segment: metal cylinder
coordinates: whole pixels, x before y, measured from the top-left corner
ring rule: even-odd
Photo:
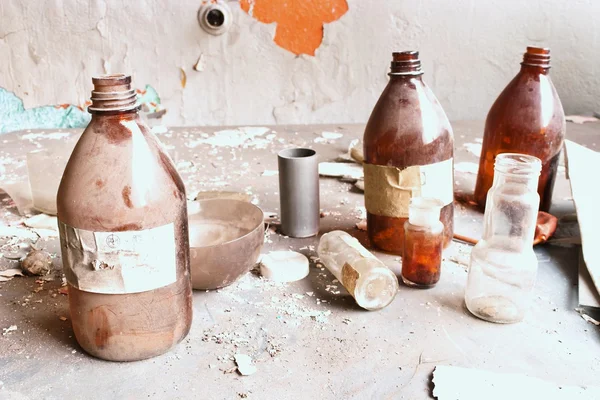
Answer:
[[[278,155],[281,230],[283,234],[292,237],[301,238],[314,236],[318,234],[319,228],[320,210],[319,187],[318,162],[316,153],[313,149],[299,148],[293,148],[280,151]]]

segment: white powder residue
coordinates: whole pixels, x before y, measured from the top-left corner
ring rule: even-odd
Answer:
[[[205,137],[187,143],[187,147],[194,148],[202,144],[221,147],[266,148],[268,144],[270,144],[273,138],[270,136],[265,138],[261,137],[271,130],[265,127],[239,127],[241,128],[223,130],[215,132],[213,136]]]
[[[48,139],[52,139],[56,140],[70,137],[72,133],[66,132],[58,132],[46,133],[42,132],[40,133],[29,133],[21,136],[21,139],[26,140]]]

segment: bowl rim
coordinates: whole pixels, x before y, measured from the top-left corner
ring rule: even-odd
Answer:
[[[261,208],[254,204],[250,202],[242,200],[232,199],[209,198],[209,199],[194,200],[194,202],[201,203],[214,202],[218,202],[222,204],[224,202],[235,203],[247,205],[261,213],[260,214],[261,216],[259,223],[243,235],[231,240],[215,244],[203,246],[193,246],[189,244],[189,249],[208,249],[226,245],[236,242],[243,239],[252,234],[258,229],[262,227],[264,228],[264,212]],[[188,233],[189,231],[190,214],[188,214]],[[199,213],[191,214],[192,215],[196,215]]]

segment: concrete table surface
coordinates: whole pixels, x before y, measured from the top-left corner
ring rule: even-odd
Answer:
[[[577,305],[577,246],[546,245],[535,247],[540,266],[532,307],[524,322],[507,326],[488,323],[469,315],[463,300],[470,246],[456,242],[446,251],[441,280],[435,288],[423,291],[402,286],[393,304],[375,313],[361,310],[338,282],[313,260],[308,278],[292,284],[273,284],[250,272],[232,286],[212,292],[194,292],[194,319],[190,335],[169,353],[149,360],[130,363],[105,362],[86,355],[77,344],[70,324],[66,295],[59,294],[62,278],[60,254],[55,254],[53,280],[45,282],[32,277],[18,277],[0,284],[0,329],[15,325],[18,329],[0,336],[0,398],[29,399],[138,399],[145,398],[192,399],[303,399],[426,399],[432,396],[431,374],[436,365],[453,365],[502,372],[522,373],[564,385],[596,385],[600,363],[599,328],[585,321],[574,310]],[[175,160],[187,188],[188,198],[203,190],[228,190],[247,192],[264,211],[278,211],[277,151],[290,147],[313,147],[322,161],[332,161],[346,150],[351,140],[363,136],[363,125],[326,125],[320,126],[282,126],[229,131],[231,147],[213,135],[217,131],[236,128],[175,128],[157,134]],[[350,184],[331,178],[321,178],[321,234],[336,229],[347,230],[367,245],[366,234],[354,227],[364,214],[362,194]],[[25,154],[39,147],[60,146],[76,139],[82,130],[66,130],[63,134],[46,136],[49,130],[0,134],[0,181],[25,179]],[[455,122],[455,162],[477,162],[477,139],[482,137],[483,122]],[[274,233],[269,235],[262,252],[278,249],[293,249],[314,257],[318,238],[292,239]],[[552,212],[559,217],[575,213],[563,167],[559,170]],[[600,145],[600,124],[579,125],[568,123],[568,138],[596,150]],[[456,231],[476,236],[481,228],[481,215],[456,204]],[[4,225],[18,225],[22,219],[6,194],[0,194],[0,219]],[[238,352],[252,356],[259,371],[250,376],[237,375],[232,357]],[[457,171],[455,175],[457,191],[472,191],[475,174]],[[9,253],[28,240],[11,236],[0,238],[0,252]],[[556,235],[577,236],[577,225],[565,218]],[[58,240],[53,236],[41,238],[41,246],[53,253],[59,252]],[[399,273],[400,258],[377,252],[378,257]],[[0,270],[19,266],[17,261],[1,257]],[[343,133],[343,137],[336,140],[321,139],[322,131]]]

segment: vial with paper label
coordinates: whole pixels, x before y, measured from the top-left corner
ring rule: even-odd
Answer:
[[[119,74],[93,78],[92,104],[89,108],[92,118],[73,151],[63,175],[57,198],[57,206],[63,266],[69,289],[69,304],[75,337],[85,351],[99,358],[116,361],[130,361],[148,358],[164,353],[186,336],[190,328],[192,315],[187,213],[185,190],[183,183],[166,151],[138,116],[139,109],[130,76]]]
[[[503,153],[496,157],[493,185],[488,192],[484,217],[484,228],[482,238],[472,249],[465,296],[466,306],[471,313],[482,319],[499,323],[511,323],[521,321],[529,305],[537,274],[538,262],[533,249],[533,243],[540,199],[537,189],[542,164],[539,158],[527,155],[512,153]]]
[[[367,229],[371,243],[379,249],[402,255],[404,240],[404,225],[408,217],[409,202],[412,197],[433,197],[442,200],[444,205],[441,211],[441,221],[444,226],[444,248],[450,244],[453,234],[453,148],[454,140],[451,126],[444,111],[433,93],[422,79],[421,63],[417,51],[393,53],[389,83],[381,95],[371,114],[364,133],[364,167],[365,205],[367,212]]]
[[[333,231],[323,235],[318,245],[318,255],[321,261],[327,268],[343,285],[354,298],[359,306],[368,310],[376,310],[385,307],[391,303],[398,291],[398,280],[394,273],[370,252],[360,244],[358,240],[347,233],[342,231]]]

